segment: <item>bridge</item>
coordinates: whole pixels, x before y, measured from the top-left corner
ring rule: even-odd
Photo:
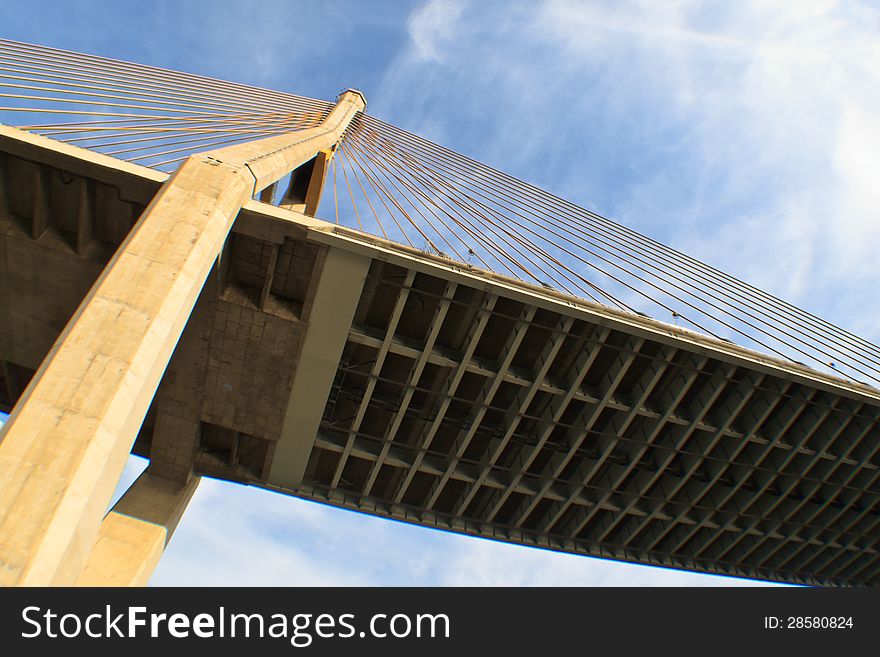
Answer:
[[[880,576],[880,346],[630,229],[368,114],[362,93],[349,89],[332,102],[19,42],[0,41],[0,410],[12,412],[0,435],[0,583],[7,585],[133,585],[146,583],[202,475],[215,477],[420,525],[567,552],[703,572],[814,585],[876,585]],[[109,513],[105,512],[129,452],[149,458],[149,467]]]

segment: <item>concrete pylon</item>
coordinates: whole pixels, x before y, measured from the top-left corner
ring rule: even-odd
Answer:
[[[136,436],[170,358],[209,273],[244,202],[322,152],[334,149],[355,114],[366,106],[362,94],[348,90],[320,126],[190,156],[160,189],[74,314],[20,398],[0,436],[0,585],[72,585],[80,581],[87,560],[91,572],[98,568],[102,549],[96,538],[142,531],[142,526],[104,514]],[[132,551],[131,559],[153,559]],[[140,576],[131,578],[132,583],[147,581]]]
[[[185,485],[156,476],[147,469],[132,485],[103,520],[96,542],[77,581],[78,586],[141,586],[146,585],[200,481],[200,477],[192,476]]]

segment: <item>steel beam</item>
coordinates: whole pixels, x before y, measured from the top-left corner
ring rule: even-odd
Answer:
[[[423,351],[413,364],[405,386],[404,395],[387,431],[387,440],[383,443],[382,452],[377,461],[371,465],[363,490],[364,494],[369,497],[390,445],[394,440],[410,403],[417,384],[428,362],[428,357],[434,345],[449,309],[451,301],[457,288],[457,283],[450,282],[446,286],[443,296],[435,310],[433,315]]]
[[[390,348],[390,344],[395,333],[405,307],[416,273],[411,269],[406,274],[403,288],[398,295],[387,325],[385,338],[377,353],[357,411],[350,428],[346,447],[339,458],[332,481],[334,487],[338,486],[341,478],[357,433],[367,411],[372,393],[375,387],[378,376],[381,371]]]
[[[497,296],[486,294],[483,299],[475,321],[469,329],[464,342],[465,348],[461,358],[451,374],[444,382],[440,394],[440,402],[436,410],[435,416],[429,427],[420,438],[419,445],[422,450],[428,450],[444,418],[450,404],[467,369],[467,365],[471,360],[497,301]],[[401,502],[414,476],[423,457],[420,453],[416,458],[413,468],[409,469],[398,485],[394,493],[393,498],[396,503]],[[433,492],[428,496],[434,500]],[[431,504],[425,507],[430,508]]]

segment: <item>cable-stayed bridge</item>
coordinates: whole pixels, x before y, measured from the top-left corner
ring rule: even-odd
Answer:
[[[626,227],[365,113],[365,98],[351,89],[332,102],[34,45],[0,40],[0,314],[1,409],[13,412],[0,441],[0,583],[144,583],[203,474],[429,526],[570,552],[707,572],[811,584],[872,585],[879,578],[880,346]],[[104,512],[129,451],[150,458],[150,467],[108,515]]]

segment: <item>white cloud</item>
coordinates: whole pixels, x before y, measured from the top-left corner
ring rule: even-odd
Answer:
[[[602,3],[553,0],[502,12],[496,3],[470,5],[455,14],[454,29],[441,21],[420,40],[431,61],[403,54],[389,70],[382,95],[399,101],[377,103],[380,114],[586,205],[845,325],[863,325],[859,303],[848,309],[837,303],[842,290],[853,296],[853,276],[863,291],[880,285],[880,265],[874,255],[880,245],[876,138],[880,130],[880,10],[866,3],[800,2],[747,2],[722,5],[695,1]],[[425,17],[441,14],[440,3],[429,3],[412,21],[418,26],[434,24]],[[871,322],[868,337],[876,336],[879,325]]]
[[[458,0],[432,0],[413,13],[408,22],[408,30],[415,56],[420,60],[437,61],[442,59],[440,53],[457,28],[456,23],[462,12],[462,2]]]
[[[852,284],[851,275],[862,276],[864,286],[880,280],[880,268],[874,255],[880,243],[880,193],[872,172],[877,170],[878,150],[872,147],[880,130],[880,46],[877,9],[819,1],[799,3],[796,9],[787,3],[739,3],[716,20],[709,19],[706,3],[678,2],[657,10],[657,3],[632,3],[606,11],[582,3],[552,2],[545,5],[541,23],[548,39],[555,39],[580,64],[596,54],[611,59],[610,69],[627,69],[610,90],[616,105],[650,118],[636,103],[656,103],[655,119],[685,146],[673,155],[690,157],[698,166],[692,191],[687,180],[674,181],[661,167],[635,186],[623,218],[632,222],[663,207],[665,221],[679,221],[680,229],[672,238],[686,250],[792,299],[812,305],[824,305],[815,288],[819,281],[822,295]],[[692,197],[682,209],[665,202],[666,197],[685,198]]]
[[[877,264],[876,255],[880,237],[880,185],[878,179],[880,163],[880,117],[876,112],[870,114],[868,104],[848,108],[842,113],[833,155],[833,165],[836,172],[839,198],[834,232],[835,250],[841,254],[849,253],[851,257],[843,259],[842,268],[847,274],[875,276]],[[880,108],[880,101],[873,107]]]

